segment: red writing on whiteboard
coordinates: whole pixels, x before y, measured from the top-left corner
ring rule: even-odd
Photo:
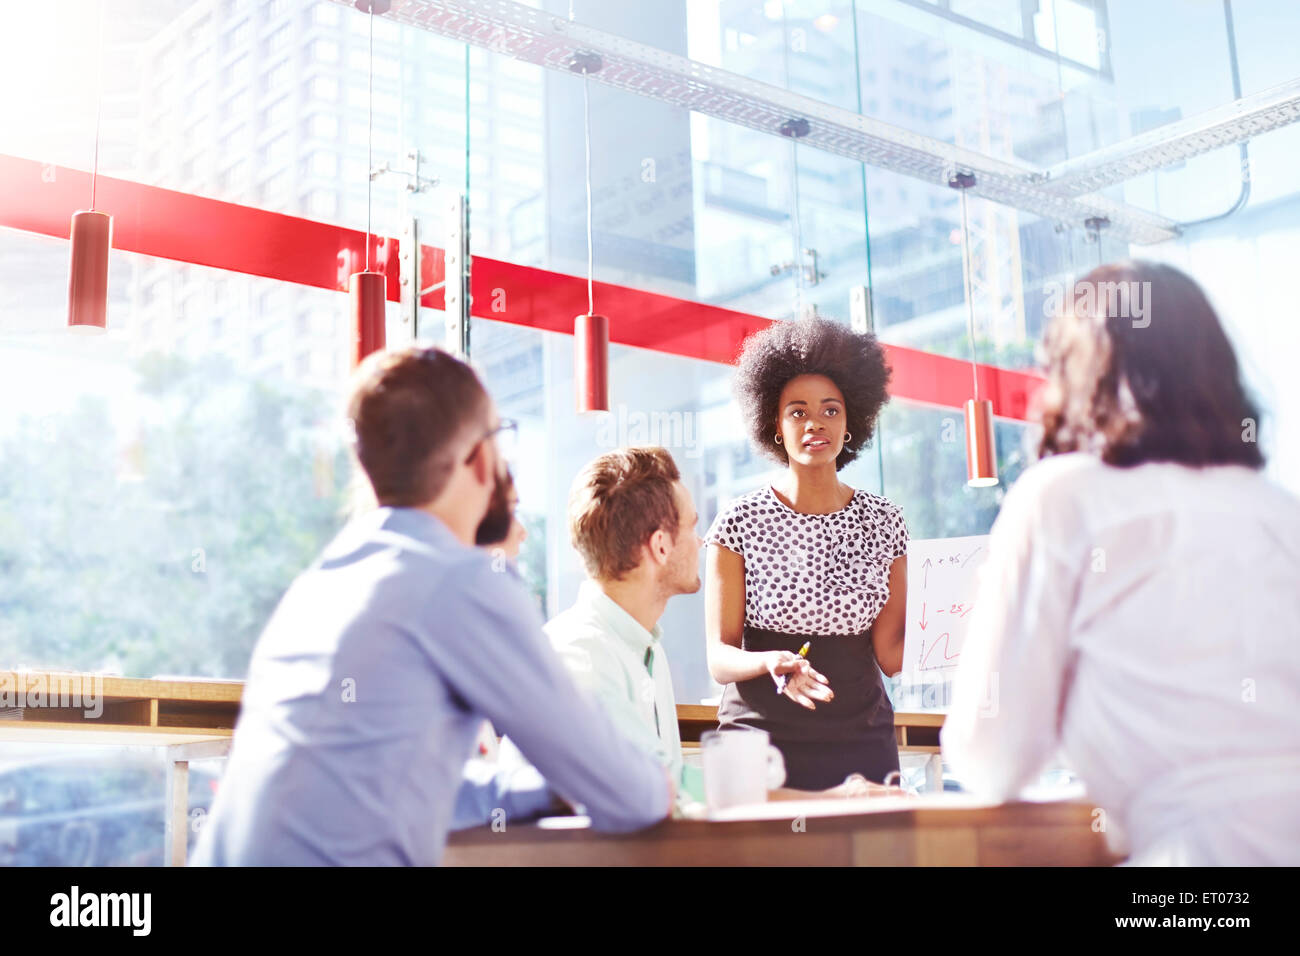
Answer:
[[[926,642],[922,640],[920,670],[940,669],[946,666],[955,666],[951,663],[959,657],[960,653],[949,655],[949,635],[946,631],[938,637],[927,649]],[[934,657],[931,661],[934,650],[940,647],[944,648],[942,654]]]

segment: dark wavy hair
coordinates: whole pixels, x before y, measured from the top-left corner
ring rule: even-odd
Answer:
[[[1258,428],[1259,412],[1242,384],[1235,352],[1204,292],[1191,278],[1169,265],[1139,260],[1127,260],[1098,267],[1070,289],[1044,337],[1047,381],[1035,400],[1043,427],[1039,457],[1077,451],[1094,452],[1107,464],[1128,467],[1151,461],[1171,461],[1193,466],[1233,463],[1261,469],[1265,462],[1257,441],[1245,439],[1244,430]],[[1145,308],[1132,300],[1135,293],[1144,296]]]
[[[775,322],[744,340],[734,384],[736,396],[754,444],[763,455],[779,463],[788,464],[789,458],[783,446],[774,440],[780,393],[788,381],[805,374],[821,374],[834,382],[845,398],[845,426],[851,436],[835,460],[837,471],[858,457],[861,450],[871,439],[879,413],[889,397],[887,388],[891,373],[882,346],[872,334],[855,332],[849,327],[823,317]]]

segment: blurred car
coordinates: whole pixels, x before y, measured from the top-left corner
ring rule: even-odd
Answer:
[[[164,861],[164,842],[166,765],[157,753],[119,752],[107,754],[88,752],[0,760],[0,866],[161,866]],[[188,848],[193,851],[199,828],[215,797],[218,775],[191,764],[189,771],[189,803]]]

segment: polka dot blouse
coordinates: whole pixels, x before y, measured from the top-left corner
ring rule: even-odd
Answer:
[[[889,573],[893,560],[907,552],[908,534],[900,508],[884,497],[857,489],[847,507],[830,514],[800,514],[782,502],[767,483],[760,489],[731,501],[717,516],[706,534],[705,543],[721,545],[745,558],[746,623],[753,627],[800,635],[855,635],[867,631],[889,598]]]

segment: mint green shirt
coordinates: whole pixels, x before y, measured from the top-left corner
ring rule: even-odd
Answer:
[[[543,627],[554,649],[576,684],[597,700],[618,732],[643,750],[656,756],[678,782],[679,803],[704,800],[702,778],[697,768],[684,766],[670,666],[661,642],[662,632],[658,624],[649,632],[635,618],[604,593],[595,580],[583,580],[575,604],[552,619]]]

